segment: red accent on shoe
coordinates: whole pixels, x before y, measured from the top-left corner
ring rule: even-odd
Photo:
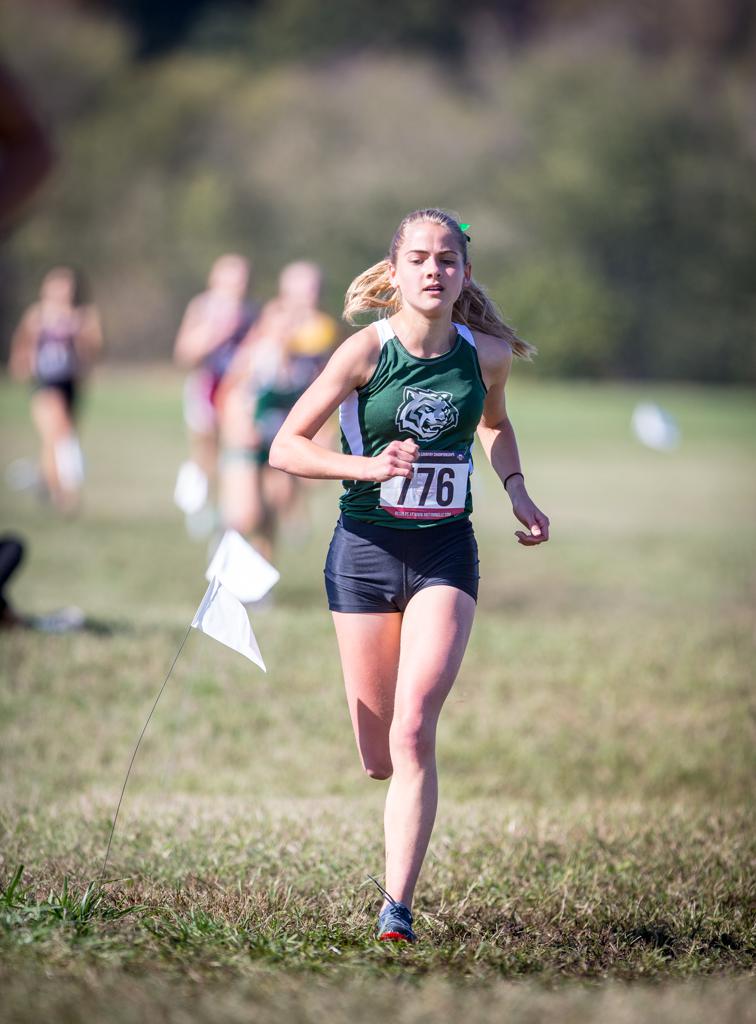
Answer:
[[[385,932],[379,936],[379,941],[391,940],[408,942],[412,941],[405,935],[395,931]]]

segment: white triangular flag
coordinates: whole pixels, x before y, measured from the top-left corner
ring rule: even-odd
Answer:
[[[260,600],[280,578],[278,571],[271,565],[235,530],[226,530],[205,574],[207,580],[212,580],[214,576],[223,583],[224,587],[243,603],[250,603]]]
[[[248,658],[266,672],[266,668],[244,606],[217,578],[213,578],[208,587],[191,624],[195,628]]]

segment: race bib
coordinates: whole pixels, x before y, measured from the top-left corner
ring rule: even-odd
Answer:
[[[56,339],[47,341],[39,347],[36,360],[36,375],[42,382],[57,382],[75,376],[75,358],[71,344]]]
[[[422,451],[413,465],[412,477],[394,477],[382,483],[380,491],[380,506],[396,518],[425,520],[446,518],[464,512],[470,471],[470,461],[466,452],[440,452]]]

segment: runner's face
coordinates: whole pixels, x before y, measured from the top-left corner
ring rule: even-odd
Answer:
[[[297,306],[316,308],[319,302],[321,286],[321,276],[318,266],[302,262],[291,265],[284,270],[281,276],[279,292],[283,300]]]
[[[43,283],[40,297],[45,301],[61,305],[72,305],[74,297],[74,280],[72,275],[66,272],[49,274]]]
[[[212,269],[209,282],[212,290],[237,299],[243,299],[248,286],[249,268],[245,260],[232,256],[226,256],[217,260]]]
[[[465,265],[456,237],[447,227],[430,222],[422,221],[408,225],[404,239],[397,254],[395,266],[391,266],[390,273],[392,284],[398,287],[401,293],[403,305],[412,307],[432,319],[449,315],[464,286],[470,279],[470,264]]]

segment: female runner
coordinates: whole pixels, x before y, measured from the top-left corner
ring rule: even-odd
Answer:
[[[204,477],[205,488],[218,477],[218,457],[221,417],[221,385],[237,350],[255,320],[258,311],[246,298],[251,270],[248,261],[240,254],[228,253],[217,258],[209,273],[207,290],[193,298],[186,309],[175,343],[174,360],[180,366],[189,370],[184,389],[184,416],[190,439],[191,460]]]
[[[259,317],[239,349],[221,387],[223,398],[222,436],[226,486],[220,491],[223,524],[251,537],[264,558],[272,559],[280,519],[306,514],[296,478],[270,468],[268,461],[270,444],[293,405],[322,369],[338,340],[338,327],[335,320],[319,309],[323,280],[319,265],[307,261],[297,261],[284,267],[279,277],[278,295],[265,304]]]
[[[75,510],[83,477],[83,462],[75,425],[75,415],[83,378],[102,350],[102,334],[98,312],[95,307],[82,302],[82,283],[71,268],[59,267],[50,271],[43,280],[39,300],[26,311],[14,335],[11,346],[10,371],[17,379],[32,379],[32,417],[41,439],[41,468],[43,480],[50,499],[61,510],[68,512]]]
[[[533,350],[506,326],[483,291],[472,280],[465,233],[451,216],[431,208],[406,215],[394,235],[388,257],[356,278],[346,294],[345,317],[380,309],[385,318],[357,332],[337,350],[322,373],[295,405],[273,443],[270,463],[298,476],[344,480],[340,515],[325,565],[326,588],[335,624],[351,718],[363,767],[371,778],[391,779],[385,805],[385,897],[377,929],[377,938],[415,942],[410,905],[431,834],[437,808],[436,731],[440,711],[457,675],[473,622],[478,584],[477,548],[471,525],[470,454],[475,430],[511,501],[514,515],[527,529],[514,531],[521,545],[534,546],[548,540],[549,521],[527,494],[513,429],[506,412],[504,390],[513,355],[528,358]],[[311,440],[337,406],[340,417],[343,454],[325,450]]]

